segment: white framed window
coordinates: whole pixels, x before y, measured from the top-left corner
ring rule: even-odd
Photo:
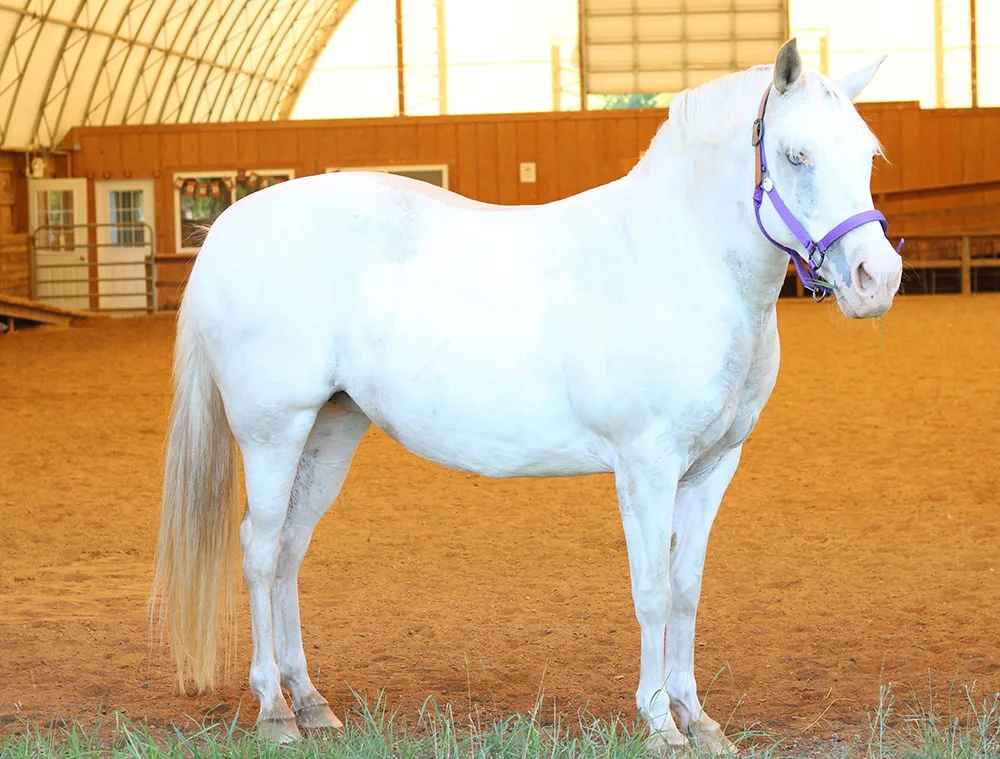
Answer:
[[[143,189],[133,189],[117,190],[113,189],[108,192],[108,208],[109,222],[114,225],[110,229],[110,242],[115,245],[138,247],[146,244],[144,227],[136,224],[145,222],[144,213]]]
[[[38,226],[45,226],[47,239],[43,244],[52,250],[72,250],[75,244],[75,231],[74,194],[72,190],[54,189],[36,190],[36,203]]]
[[[424,181],[448,190],[448,164],[427,164],[423,165],[366,166],[338,167],[326,167],[326,173],[331,173],[343,171],[376,171],[394,174]]]
[[[295,178],[294,169],[248,169],[199,172],[178,172],[174,174],[175,202],[175,243],[177,252],[197,252],[204,237],[206,224],[214,222],[225,209],[242,198],[259,190]]]

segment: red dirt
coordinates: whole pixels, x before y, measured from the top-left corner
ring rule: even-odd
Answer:
[[[782,301],[783,367],[775,393],[749,443],[710,540],[699,624],[697,667],[702,693],[721,669],[706,702],[710,713],[739,727],[756,724],[787,736],[861,730],[882,681],[893,681],[897,691],[976,681],[979,695],[1000,690],[1000,512],[998,490],[1000,296],[901,298],[883,324],[849,322],[826,306]],[[318,686],[341,715],[354,703],[347,684],[372,695],[385,685],[390,704],[413,717],[428,694],[453,703],[459,715],[471,707],[506,712],[530,710],[540,685],[561,711],[632,717],[639,650],[624,547],[610,476],[557,480],[494,481],[442,469],[418,459],[375,430],[363,444],[340,501],[321,524],[305,561],[301,583],[306,652]],[[165,656],[149,656],[146,609],[157,518],[173,331],[172,314],[63,329],[37,329],[0,338],[0,732],[16,729],[19,720],[92,719],[102,705],[160,725],[201,717],[212,707],[249,725],[257,712],[246,682],[249,652],[245,597],[237,671],[213,696],[181,697]]]

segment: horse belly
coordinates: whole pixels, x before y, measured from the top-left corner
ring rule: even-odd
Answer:
[[[552,477],[575,476],[611,471],[611,467],[600,457],[589,451],[579,447],[563,446],[556,448],[533,446],[526,440],[513,441],[487,434],[458,435],[444,436],[408,428],[404,430],[390,425],[390,436],[413,453],[430,461],[454,470],[472,472],[492,478],[527,477]],[[385,432],[387,427],[378,425]]]
[[[574,419],[567,409],[554,402],[544,409],[535,404],[529,409],[520,407],[483,385],[473,392],[454,393],[440,387],[432,395],[420,388],[410,388],[392,383],[364,383],[356,388],[345,388],[351,400],[387,435],[418,456],[451,469],[472,472],[495,478],[526,476],[571,476],[610,471],[611,456],[605,441]]]

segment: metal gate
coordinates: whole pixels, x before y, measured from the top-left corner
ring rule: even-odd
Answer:
[[[108,223],[40,226],[31,234],[32,280],[32,298],[41,302],[64,307],[125,315],[132,313],[148,313],[157,310],[153,228],[145,221]]]

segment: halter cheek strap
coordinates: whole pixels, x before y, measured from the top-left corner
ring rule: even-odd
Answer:
[[[881,212],[873,209],[854,214],[838,224],[819,241],[814,241],[804,227],[785,204],[769,176],[764,141],[764,116],[768,99],[772,86],[768,85],[761,100],[756,120],[754,121],[752,143],[755,149],[755,186],[753,196],[756,221],[764,237],[776,247],[788,254],[804,286],[813,293],[814,299],[821,300],[832,293],[831,289],[818,281],[818,270],[824,262],[826,251],[838,240],[853,229],[868,223],[877,222],[882,226],[884,235],[887,231],[887,220]],[[805,255],[780,243],[769,234],[761,219],[760,210],[765,194],[781,219],[805,250]],[[896,251],[900,251],[905,240],[901,239]]]

